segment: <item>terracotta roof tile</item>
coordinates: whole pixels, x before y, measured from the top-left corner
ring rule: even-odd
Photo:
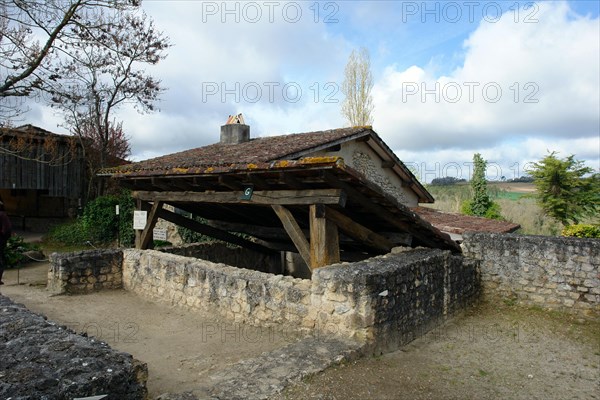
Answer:
[[[411,209],[416,212],[421,218],[427,221],[440,230],[445,232],[461,234],[465,232],[509,233],[519,229],[520,225],[507,221],[502,221],[479,217],[463,215],[459,214],[442,212],[428,207],[416,207]]]
[[[118,168],[118,172],[150,170],[155,171],[162,171],[177,168],[205,167],[238,164],[263,163],[283,159],[287,156],[309,149],[362,133],[371,132],[370,127],[356,127],[285,135],[256,138],[244,143],[236,144],[224,144],[218,143],[163,156],[131,164]]]

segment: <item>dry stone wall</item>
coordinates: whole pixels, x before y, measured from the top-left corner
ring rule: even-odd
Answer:
[[[107,395],[104,400],[141,400],[146,398],[147,365],[133,359],[131,355],[114,350],[104,343],[79,335],[65,327],[58,326],[40,315],[32,313],[22,305],[13,303],[9,298],[0,295],[0,399],[24,400],[29,399],[45,399],[68,400],[75,398],[102,395]]]
[[[513,297],[525,304],[571,312],[586,316],[600,316],[600,240],[557,237],[528,236],[504,234],[469,233],[464,235],[463,250],[465,256],[480,260],[484,292],[490,295],[498,295],[506,298]]]
[[[281,257],[279,253],[266,254],[239,247],[232,247],[220,242],[208,242],[202,243],[187,244],[181,246],[165,247],[158,250],[163,252],[196,258],[237,267],[272,273],[281,273],[282,269]]]
[[[307,315],[310,301],[310,281],[279,275],[275,275],[247,269],[238,268],[223,264],[150,250],[132,250],[124,250],[123,277],[124,288],[143,296],[165,301],[175,305],[214,312],[238,322],[243,322],[261,326],[270,326],[283,323],[300,324]]]
[[[122,268],[123,254],[121,250],[117,249],[112,249],[108,250],[95,250],[70,253],[53,253],[50,257],[51,265],[48,274],[48,290],[56,294],[66,293],[75,294],[81,294],[88,293],[105,289],[116,289],[122,287]]]
[[[452,312],[476,300],[479,292],[479,279],[478,264],[450,254],[446,251],[424,249],[399,252],[351,264],[342,264],[320,269],[314,272],[312,289],[313,305],[319,309],[318,322],[336,326],[341,333],[350,333],[352,337],[365,340],[370,351],[377,353],[392,351],[426,332],[444,320]]]
[[[395,349],[439,322],[455,309],[474,300],[478,293],[478,264],[439,250],[416,250],[383,256],[357,263],[345,263],[318,269],[313,274],[312,280],[296,279],[288,276],[276,275],[150,250],[123,250],[123,287],[145,297],[166,301],[172,304],[216,313],[235,321],[261,326],[280,324],[291,326],[300,331],[320,335],[344,337],[362,341],[374,352],[381,352]]]

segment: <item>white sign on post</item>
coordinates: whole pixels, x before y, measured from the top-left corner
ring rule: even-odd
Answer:
[[[156,228],[154,229],[153,230],[153,240],[159,240],[166,241],[167,239],[167,231],[166,229],[162,229]]]
[[[147,211],[136,211],[138,210],[134,211],[133,222],[133,228],[136,230],[142,230],[145,228],[147,221]]]

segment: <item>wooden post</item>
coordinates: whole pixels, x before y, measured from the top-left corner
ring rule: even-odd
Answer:
[[[314,204],[310,206],[310,264],[311,270],[340,262],[339,238],[337,225],[331,221],[325,218],[325,214],[326,210],[324,205],[320,204]]]
[[[310,251],[310,246],[297,222],[291,212],[286,208],[280,205],[273,205],[271,206],[281,221],[283,226],[303,259],[308,267],[312,269]]]
[[[153,230],[155,226],[158,219],[158,215],[163,206],[163,201],[155,201],[149,214],[145,229],[142,231],[140,239],[140,245],[139,249],[144,250],[148,248],[150,244],[153,239]]]

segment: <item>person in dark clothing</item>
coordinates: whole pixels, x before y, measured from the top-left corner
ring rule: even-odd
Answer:
[[[4,284],[2,281],[2,277],[6,263],[5,251],[6,245],[12,233],[12,227],[9,219],[4,207],[4,203],[0,200],[0,285]]]

